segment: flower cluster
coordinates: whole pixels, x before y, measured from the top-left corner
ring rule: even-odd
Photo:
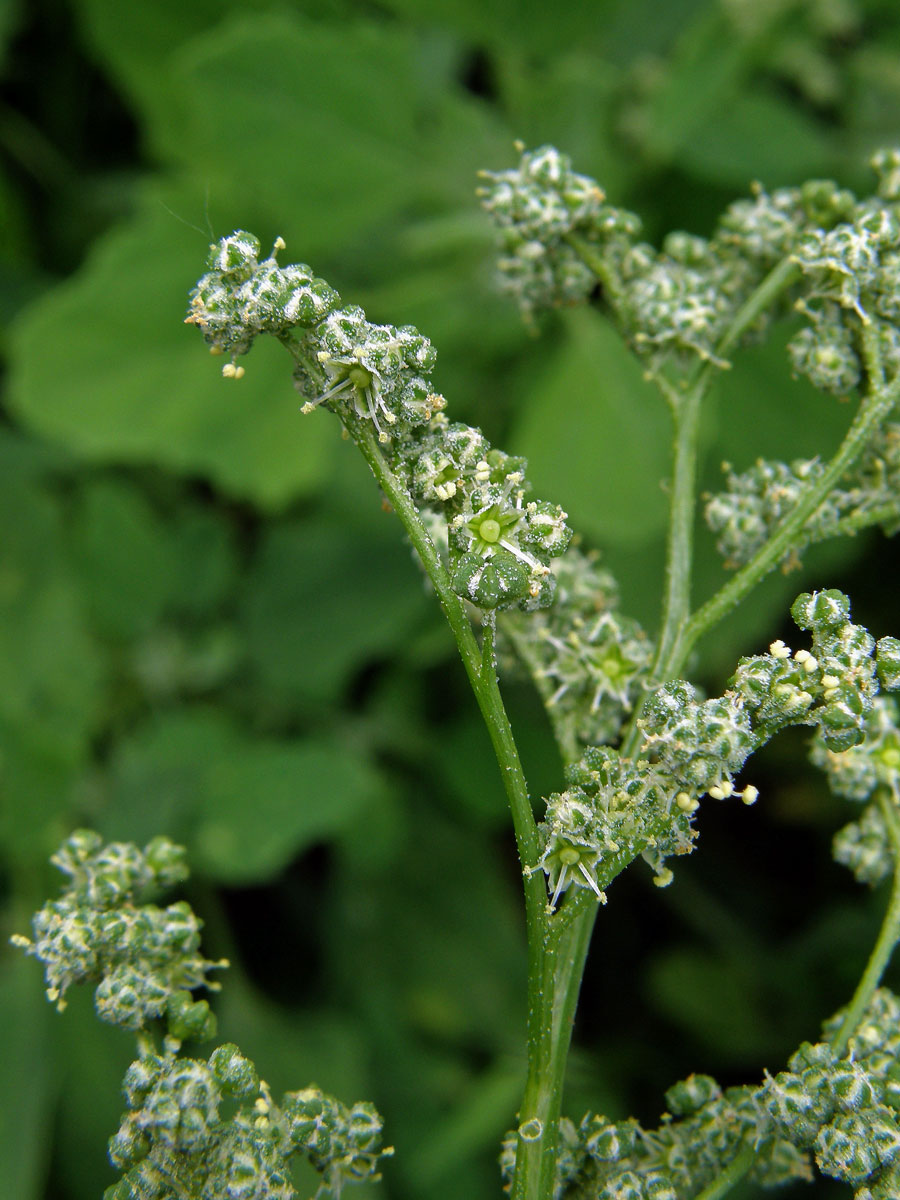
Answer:
[[[769,193],[757,186],[751,198],[730,205],[709,239],[683,233],[670,234],[660,250],[638,240],[641,222],[631,213],[607,205],[597,182],[573,172],[569,159],[550,146],[523,152],[514,170],[484,173],[490,184],[482,191],[483,203],[501,229],[502,249],[499,265],[502,283],[516,295],[527,319],[541,308],[586,299],[598,283],[636,350],[653,374],[691,371],[699,359],[726,366],[719,348],[742,306],[777,264],[793,259],[799,275],[742,334],[742,341],[757,336],[773,318],[799,306],[810,322],[793,339],[788,350],[795,371],[808,377],[820,389],[841,395],[857,386],[863,371],[859,351],[860,323],[878,320],[884,365],[892,372],[900,366],[900,337],[895,324],[900,316],[900,221],[895,184],[898,151],[882,151],[871,161],[879,180],[877,195],[861,201],[831,181],[815,181]]]
[[[866,721],[878,692],[876,642],[865,629],[849,622],[849,599],[836,590],[800,595],[790,609],[797,626],[812,633],[812,649],[794,652],[780,640],[771,645],[768,654],[742,659],[729,684],[742,698],[759,744],[783,727],[798,724],[816,726],[825,749],[842,752],[864,740]]]
[[[595,286],[596,278],[565,239],[572,232],[592,233],[619,215],[604,204],[604,193],[592,179],[573,172],[570,159],[550,145],[528,152],[517,142],[521,155],[518,167],[505,171],[480,173],[488,184],[479,190],[483,205],[502,231],[502,254],[498,265],[504,287],[516,296],[526,318],[541,308],[583,300]],[[628,232],[638,232],[637,218],[632,218],[633,226]]]
[[[655,871],[655,880],[661,887],[671,881],[671,872],[662,865],[667,855],[690,853],[695,833],[690,822],[698,803],[678,789],[645,759],[630,760],[612,748],[589,746],[580,760],[567,769],[568,789],[548,797],[545,820],[540,827],[543,850],[538,865],[547,874],[551,908],[568,887],[589,888],[605,903],[604,889],[637,855],[643,855]]]
[[[199,326],[214,353],[230,353],[231,359],[222,370],[225,375],[237,379],[244,373],[234,360],[249,350],[257,334],[274,334],[289,348],[295,360],[295,384],[306,400],[301,410],[306,413],[325,404],[344,419],[350,417],[371,423],[382,443],[428,421],[445,403],[429,384],[436,357],[432,344],[411,326],[397,327],[370,323],[359,306],[340,308],[340,296],[304,264],[279,267],[275,256],[284,244],[279,238],[269,259],[258,262],[259,242],[254,236],[239,230],[210,248],[209,271],[193,289],[187,322]]]
[[[639,724],[644,737],[643,750],[679,791],[693,801],[705,793],[719,800],[735,795],[734,777],[757,745],[752,732],[749,714],[739,693],[728,692],[722,697],[701,700],[695,688],[684,680],[675,680],[656,689],[649,698]],[[756,789],[748,785],[739,793],[746,804],[754,803],[757,795]]]
[[[784,727],[801,724],[817,727],[817,752],[837,778],[853,779],[843,787],[864,799],[877,782],[900,779],[900,743],[895,726],[896,706],[879,698],[879,688],[900,686],[900,642],[889,637],[877,644],[866,630],[849,622],[850,602],[837,590],[799,595],[791,610],[797,625],[812,633],[812,650],[791,651],[781,640],[772,644],[768,654],[741,659],[724,695],[703,700],[691,683],[678,679],[659,686],[647,696],[637,725],[643,737],[636,760],[623,757],[618,751],[591,745],[567,772],[568,789],[548,798],[540,865],[547,875],[552,907],[568,886],[591,887],[599,897],[610,881],[639,853],[653,866],[657,884],[669,883],[673,873],[662,864],[669,855],[689,853],[696,835],[691,821],[704,794],[719,800],[736,797],[751,806],[759,794],[753,785],[736,786],[736,777],[751,754]],[[850,751],[865,741],[858,754]]]
[[[201,922],[184,901],[163,908],[139,900],[149,891],[168,888],[187,878],[184,850],[164,838],[156,838],[141,851],[133,844],[115,843],[104,845],[98,833],[77,830],[51,860],[71,879],[61,898],[44,905],[33,917],[33,940],[17,936],[13,941],[44,964],[49,999],[64,1008],[66,991],[73,983],[96,982],[95,1005],[101,1019],[136,1031],[153,1019],[165,1016],[170,1034],[177,1039],[212,1036],[215,1024],[206,1001],[192,1001],[190,991],[199,987],[213,988],[207,977],[211,969],[225,964],[205,960],[199,951]]]
[[[868,1186],[857,1194],[858,1199],[895,1196],[900,1160],[900,1067],[900,1001],[887,989],[877,990],[844,1054],[839,1056],[828,1042],[803,1045],[789,1062],[788,1070],[768,1079],[758,1095],[772,1121],[774,1133],[804,1151],[812,1151],[821,1173],[858,1187],[864,1183]],[[842,1023],[840,1012],[825,1025],[825,1035],[836,1035]]]
[[[615,742],[625,719],[643,692],[644,682],[654,648],[637,622],[618,611],[616,585],[610,573],[598,567],[594,557],[572,546],[554,567],[557,586],[555,603],[548,609],[527,618],[513,612],[503,620],[502,630],[533,675],[564,747]]]
[[[279,267],[275,257],[285,244],[278,238],[269,258],[259,262],[260,242],[255,236],[244,231],[237,231],[211,246],[207,264],[209,271],[198,282],[191,295],[191,307],[186,321],[199,327],[214,353],[236,356],[247,353],[257,335],[265,332],[284,336],[297,327],[305,329],[314,327],[340,305],[340,297],[324,280],[318,279],[306,264]]]
[[[381,1149],[381,1119],[371,1104],[361,1103],[348,1108],[315,1087],[285,1094],[278,1106],[251,1062],[232,1044],[218,1047],[207,1060],[178,1057],[171,1053],[148,1054],[134,1062],[125,1075],[124,1089],[128,1110],[110,1144],[110,1160],[126,1175],[105,1193],[105,1200],[166,1200],[174,1194],[210,1200],[297,1200],[291,1176],[291,1159],[302,1154],[323,1177],[320,1195],[339,1197],[343,1182],[377,1178],[378,1159],[392,1151]]]
[[[817,459],[783,462],[759,459],[751,469],[737,475],[726,465],[727,490],[709,498],[704,512],[708,526],[718,535],[717,547],[729,567],[745,564],[766,542],[781,521],[821,478],[825,468]],[[891,534],[900,520],[900,424],[891,421],[878,429],[858,462],[828,494],[804,526],[799,539],[784,562],[785,569],[796,564],[805,546],[836,536],[843,531],[854,532],[877,523]]]
[[[482,609],[506,608],[518,604],[527,609],[546,607],[554,597],[554,581],[548,562],[564,553],[571,537],[565,513],[558,505],[533,499],[525,473],[526,461],[492,447],[479,429],[447,421],[442,414],[433,419],[425,436],[398,443],[393,454],[394,467],[406,478],[413,496],[421,506],[441,515],[445,523],[451,581],[457,593]]]
[[[241,231],[221,240],[210,252],[209,271],[194,289],[188,321],[199,326],[215,351],[245,354],[256,335],[265,331],[278,337],[293,355],[295,384],[304,396],[303,413],[324,405],[348,424],[370,426],[385,449],[391,465],[423,508],[440,514],[446,524],[448,563],[453,585],[458,594],[484,610],[520,605],[530,609],[549,605],[555,588],[548,561],[564,552],[572,535],[560,506],[535,499],[525,478],[525,462],[490,446],[480,431],[444,418],[445,399],[431,389],[430,377],[437,357],[431,343],[413,328],[373,324],[359,306],[339,307],[339,296],[304,266],[279,268],[274,255],[260,264],[258,239]],[[231,360],[224,373],[235,376],[242,372]]]
[[[790,1060],[787,1070],[765,1080],[761,1087],[733,1087],[723,1091],[712,1077],[694,1074],[667,1090],[666,1110],[657,1129],[643,1129],[634,1118],[616,1122],[589,1112],[577,1126],[565,1117],[560,1122],[560,1150],[555,1195],[558,1200],[674,1200],[710,1189],[743,1148],[752,1146],[756,1155],[749,1179],[765,1188],[813,1179],[811,1156],[822,1174],[859,1187],[856,1200],[887,1200],[895,1195],[900,1172],[900,1067],[900,1002],[891,992],[880,988],[873,996],[846,1051],[839,1055],[828,1041],[803,1044]],[[510,1133],[504,1143],[500,1164],[508,1191],[514,1176],[516,1134]],[[825,1025],[825,1037],[836,1037],[844,1016],[840,1012]]]

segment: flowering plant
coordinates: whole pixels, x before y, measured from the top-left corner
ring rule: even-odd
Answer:
[[[798,595],[790,614],[809,644],[794,650],[781,641],[739,661],[721,696],[706,697],[684,677],[695,645],[774,568],[794,566],[811,543],[877,525],[890,532],[900,519],[900,425],[892,418],[900,395],[900,151],[875,155],[876,191],[863,200],[825,180],[753,195],[728,207],[709,240],[675,232],[658,249],[640,240],[641,220],[616,206],[557,149],[520,149],[516,168],[484,174],[482,201],[500,229],[500,279],[536,329],[545,308],[582,302],[601,306],[622,333],[672,413],[673,449],[667,567],[661,625],[653,639],[619,609],[615,581],[573,534],[561,506],[534,493],[524,460],[489,444],[481,430],[452,420],[431,382],[435,349],[415,328],[375,324],[304,264],[280,266],[281,238],[264,259],[258,239],[242,230],[214,244],[187,315],[235,381],[257,336],[272,334],[289,352],[304,415],[330,410],[362,453],[391,509],[396,513],[449,623],[501,769],[521,864],[528,943],[528,1069],[524,1095],[500,1156],[504,1185],[516,1200],[716,1200],[746,1176],[768,1187],[821,1173],[853,1186],[858,1200],[886,1200],[900,1194],[900,1000],[879,984],[900,933],[900,717],[892,692],[900,688],[900,641],[853,624],[846,595],[827,588]],[[742,773],[749,758],[783,729],[799,725],[812,730],[812,759],[837,795],[866,807],[835,838],[835,856],[866,884],[893,877],[891,899],[866,970],[846,1006],[773,1077],[724,1090],[709,1076],[693,1075],[670,1088],[658,1129],[589,1112],[577,1124],[562,1113],[563,1080],[577,998],[597,911],[619,873],[642,858],[660,888],[674,882],[673,859],[695,849],[700,811],[709,801],[755,803],[760,792]],[[275,1102],[250,1061],[228,1044],[204,1060],[180,1056],[183,1041],[212,1036],[215,1023],[207,1002],[192,997],[215,966],[199,954],[198,923],[185,905],[159,909],[143,895],[184,878],[183,857],[163,838],[140,850],[80,832],[68,840],[55,860],[71,881],[63,898],[42,908],[23,947],[45,964],[50,997],[61,1005],[72,982],[95,981],[99,1016],[138,1032],[138,1057],[126,1077],[127,1112],[109,1153],[125,1174],[108,1198],[292,1197],[289,1159],[306,1155],[329,1193],[378,1171],[381,1118],[368,1103],[348,1107],[312,1086]],[[791,368],[828,394],[860,396],[856,413],[831,461],[757,462],[740,472],[728,468],[725,492],[706,500],[705,516],[735,574],[712,598],[694,608],[691,597],[699,422],[708,389],[735,352],[796,312],[804,321],[787,346]],[[530,673],[557,737],[566,778],[536,819],[497,674],[516,663]]]

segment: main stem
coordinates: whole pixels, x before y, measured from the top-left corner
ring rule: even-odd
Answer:
[[[494,615],[486,613],[483,644],[480,650],[463,604],[452,587],[449,575],[404,485],[391,470],[368,422],[348,415],[345,425],[370,467],[385,496],[400,519],[429,576],[459,648],[460,655],[487,728],[499,764],[512,815],[524,882],[528,955],[528,1011],[527,1022],[528,1072],[520,1118],[514,1191],[514,1200],[551,1200],[555,1176],[557,1133],[564,1071],[578,991],[594,916],[556,932],[547,909],[544,876],[538,865],[541,847],[523,771],[498,684],[494,661]]]

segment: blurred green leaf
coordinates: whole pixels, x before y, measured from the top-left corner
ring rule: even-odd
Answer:
[[[187,7],[176,0],[155,0],[150,4],[123,5],[113,0],[73,0],[72,6],[86,42],[137,107],[152,139],[159,129],[172,130],[177,123],[180,95],[176,88],[160,86],[161,78],[168,74],[164,65],[181,44],[214,25],[235,9],[261,8],[266,6],[246,0],[197,0]]]
[[[834,169],[834,150],[824,127],[798,108],[770,92],[758,88],[739,96],[716,112],[683,146],[679,158],[680,167],[706,180],[745,191],[750,181],[759,180],[773,186],[793,183],[820,176]]]
[[[414,194],[421,178],[416,159],[420,105],[412,39],[407,31],[354,22],[337,25],[317,24],[286,13],[237,20],[182,46],[173,77],[184,98],[185,122],[167,130],[172,154],[210,179],[213,202],[219,189],[235,190],[235,172],[241,173],[238,188],[258,208],[260,200],[277,213],[289,245],[299,244],[291,236],[292,227],[301,236],[303,257],[339,247],[349,237],[355,239]]]
[[[101,239],[90,259],[72,280],[32,304],[12,330],[10,404],[28,426],[94,462],[154,462],[177,472],[206,475],[224,489],[272,509],[315,488],[328,468],[328,442],[335,430],[324,422],[301,422],[298,402],[290,382],[290,361],[280,348],[265,342],[254,348],[247,375],[239,384],[222,380],[218,367],[205,354],[196,332],[181,325],[189,288],[201,271],[207,248],[198,234],[174,219],[161,202],[150,202],[137,220]]]
[[[47,490],[31,476],[27,454],[16,455],[15,442],[0,442],[10,469],[0,476],[0,526],[3,530],[0,566],[0,726],[13,741],[13,753],[45,755],[61,764],[79,764],[98,718],[104,665],[85,628],[80,597],[63,557],[58,511]],[[11,795],[3,796],[7,819],[18,825]]]
[[[197,868],[219,880],[237,884],[270,878],[287,866],[298,853],[318,841],[328,840],[364,818],[367,806],[379,797],[384,786],[378,773],[348,747],[322,740],[287,743],[260,740],[230,747],[231,752],[211,763],[197,813],[198,823],[194,839]]]
[[[529,475],[541,497],[552,497],[567,509],[574,529],[594,537],[601,546],[606,542],[637,544],[665,526],[666,506],[659,484],[668,474],[669,416],[657,392],[643,379],[640,367],[611,327],[588,310],[574,310],[566,316],[566,340],[523,402],[522,413],[511,440],[513,449],[529,458]]]
[[[309,700],[335,699],[352,675],[375,657],[402,650],[413,624],[430,608],[410,551],[403,546],[400,525],[385,518],[382,531],[372,528],[363,535],[324,516],[317,522],[294,522],[276,525],[264,536],[257,560],[246,582],[243,617],[249,655],[265,688]]]
[[[693,137],[736,99],[759,54],[766,23],[773,19],[768,10],[751,31],[740,33],[724,5],[708,4],[699,8],[691,21],[681,29],[670,54],[661,66],[661,77],[640,116],[640,124],[632,130],[640,136],[645,148],[652,157],[664,162],[670,162]]]
[[[100,632],[116,638],[125,639],[145,634],[159,620],[175,579],[175,560],[164,524],[133,486],[110,480],[97,480],[85,485],[79,497],[71,535],[76,565],[92,616]]]
[[[178,613],[193,617],[205,616],[226,600],[236,586],[238,563],[231,528],[215,509],[181,505],[176,513],[170,533],[171,547],[175,560],[175,585],[171,601],[172,606]]]
[[[49,1035],[50,1007],[42,1002],[38,968],[33,962],[26,962],[16,950],[16,957],[4,963],[0,973],[0,1024],[4,1038],[4,1051],[0,1058],[0,1175],[6,1195],[13,1200],[38,1200],[42,1195],[47,1168],[46,1151],[52,1107],[56,1097],[56,1081],[53,1075],[53,1051]]]
[[[160,831],[187,842],[195,871],[231,884],[254,882],[272,878],[313,842],[334,838],[355,821],[363,819],[368,806],[382,801],[384,785],[378,772],[359,751],[325,738],[288,741],[250,737],[219,710],[187,709],[154,720],[120,744],[111,767],[110,804],[99,825],[107,836],[144,842]]]

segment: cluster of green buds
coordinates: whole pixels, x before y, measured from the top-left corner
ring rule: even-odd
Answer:
[[[106,1191],[104,1200],[168,1200],[175,1195],[211,1200],[298,1200],[292,1180],[292,1159],[302,1155],[323,1177],[319,1194],[339,1198],[343,1182],[377,1179],[378,1159],[392,1151],[381,1149],[381,1118],[368,1102],[348,1108],[314,1086],[286,1094],[276,1105],[265,1082],[259,1079],[255,1066],[232,1043],[218,1047],[207,1060],[179,1057],[172,1053],[148,1054],[134,1062],[125,1075],[124,1089],[128,1110],[110,1144],[110,1161],[125,1173],[121,1181]]]
[[[737,475],[725,464],[727,490],[708,498],[705,510],[706,523],[718,536],[717,547],[729,567],[745,564],[763,546],[780,522],[820,480],[825,468],[818,459],[784,462],[760,459],[748,470]],[[858,463],[828,494],[804,526],[801,537],[782,564],[785,570],[796,565],[805,546],[836,536],[843,532],[853,533],[873,525],[880,525],[890,535],[900,522],[900,424],[889,423],[879,427]]]
[[[303,1155],[323,1178],[320,1194],[339,1197],[343,1182],[377,1178],[378,1160],[393,1151],[381,1149],[381,1118],[368,1102],[348,1107],[314,1087],[286,1094],[277,1106],[253,1065],[233,1044],[220,1045],[206,1061],[178,1055],[182,1041],[210,1039],[215,1033],[215,1019],[206,1001],[194,1001],[190,989],[215,987],[206,979],[209,969],[228,964],[208,962],[199,953],[200,922],[185,902],[163,908],[140,902],[145,894],[183,882],[188,874],[184,849],[163,838],[154,839],[142,851],[128,842],[104,844],[97,833],[77,830],[51,859],[71,880],[61,899],[47,903],[34,917],[34,941],[18,936],[11,940],[44,963],[50,1000],[63,1007],[66,989],[74,983],[99,981],[95,1004],[101,1018],[138,1032],[139,1058],[128,1068],[123,1085],[128,1109],[109,1145],[110,1160],[125,1176],[105,1192],[104,1200],[170,1200],[174,1195],[206,1200],[299,1200],[291,1179],[291,1157]],[[165,1018],[163,1049],[158,1053],[147,1025],[154,1018]]]
[[[894,701],[879,697],[879,690],[900,687],[900,640],[885,637],[877,643],[865,629],[851,623],[849,599],[838,591],[825,591],[800,595],[790,610],[799,627],[812,633],[812,649],[793,651],[781,641],[773,642],[767,654],[741,659],[724,696],[702,699],[693,684],[677,679],[657,687],[646,697],[637,726],[642,736],[638,758],[630,759],[613,750],[591,745],[567,773],[569,788],[548,798],[540,865],[547,874],[552,906],[569,886],[590,887],[602,899],[606,885],[639,853],[652,866],[659,886],[671,882],[672,872],[664,863],[668,855],[690,853],[696,833],[691,823],[703,795],[719,800],[735,797],[752,806],[759,794],[751,783],[739,788],[735,780],[749,756],[785,726],[812,725],[817,731],[815,754],[849,796],[865,800],[878,783],[888,784],[896,795],[900,769],[900,749]],[[891,852],[883,837],[877,865],[867,865],[868,877],[879,879],[891,863]],[[874,815],[865,827],[865,852],[870,858]]]
[[[385,447],[387,458],[422,508],[443,518],[444,529],[434,529],[438,543],[446,543],[451,582],[459,595],[484,610],[520,605],[528,610],[549,605],[555,589],[549,561],[564,552],[572,535],[561,507],[534,498],[525,476],[525,462],[490,446],[480,431],[444,418],[445,398],[433,391],[430,381],[436,357],[432,344],[412,327],[372,324],[359,306],[340,307],[340,297],[305,266],[279,268],[275,258],[280,240],[269,260],[258,262],[259,242],[254,236],[240,231],[211,247],[208,271],[193,290],[188,322],[199,326],[215,352],[230,351],[232,357],[224,373],[237,378],[242,372],[233,359],[248,351],[257,333],[274,334],[293,355],[295,384],[305,398],[301,411],[308,413],[322,405],[336,413],[352,433],[360,426],[370,428]]]
[[[306,264],[280,267],[275,256],[285,246],[281,238],[277,240],[269,257],[260,263],[260,241],[252,234],[238,230],[210,247],[207,263],[209,270],[198,282],[191,294],[191,307],[186,323],[198,325],[214,354],[229,354],[230,360],[222,372],[228,377],[240,378],[244,371],[235,365],[234,358],[247,353],[256,337],[263,332],[286,337],[297,329],[312,329],[340,305],[340,297],[325,281],[316,277]]]
[[[756,746],[742,696],[728,691],[724,696],[701,700],[696,689],[684,680],[674,680],[656,689],[649,697],[639,724],[644,739],[643,751],[673,784],[688,812],[705,793],[718,800],[738,795],[746,805],[754,803],[759,792],[751,785],[747,785],[738,793],[733,779]]]
[[[581,301],[592,291],[598,281],[566,239],[571,233],[591,234],[616,219],[615,212],[604,204],[604,194],[594,180],[573,171],[570,158],[549,145],[530,152],[516,142],[521,157],[517,168],[496,172],[480,172],[487,185],[479,189],[482,204],[502,231],[502,252],[499,269],[503,286],[516,297],[526,318],[546,307]],[[623,232],[635,234],[640,226],[635,224]]]
[[[501,629],[532,674],[564,746],[614,743],[626,718],[643,693],[645,679],[653,654],[653,646],[638,623],[618,610],[616,585],[610,573],[597,565],[596,558],[573,545],[553,568],[557,583],[556,600],[550,608],[525,618],[514,612],[505,617]]]
[[[835,835],[833,850],[835,859],[850,869],[859,882],[875,885],[893,873],[896,866],[897,830],[900,826],[900,706],[893,697],[878,695],[865,722],[865,736],[862,742],[839,754],[829,749],[820,736],[813,741],[811,761],[825,771],[831,790],[837,795],[866,805],[859,819],[848,824]]]
[[[44,905],[33,917],[33,940],[17,935],[11,940],[44,964],[48,998],[62,1010],[67,989],[75,983],[95,982],[95,1006],[102,1020],[138,1031],[154,1018],[165,1018],[170,1036],[179,1039],[212,1036],[216,1024],[206,1001],[193,1001],[189,992],[199,987],[216,988],[208,979],[209,970],[228,964],[208,961],[199,953],[201,922],[184,901],[162,908],[143,900],[147,894],[173,886],[188,877],[184,850],[162,837],[154,839],[142,850],[127,842],[104,845],[101,836],[81,829],[70,836],[51,860],[70,880],[61,897]]]
[[[543,847],[538,865],[547,875],[551,909],[568,887],[590,888],[602,903],[606,900],[604,888],[635,858],[642,854],[654,871],[654,881],[661,887],[671,882],[672,872],[662,864],[668,855],[690,853],[695,833],[690,820],[698,805],[691,797],[673,787],[668,779],[645,759],[630,760],[612,748],[589,746],[580,760],[567,768],[567,789],[548,798],[545,819],[539,828]]]
[[[752,1146],[755,1156],[748,1180],[766,1188],[813,1179],[813,1160],[822,1174],[857,1187],[856,1200],[894,1200],[900,1180],[900,1001],[887,989],[876,990],[844,1052],[839,1054],[829,1042],[804,1043],[790,1059],[787,1069],[758,1086],[723,1088],[709,1075],[691,1075],[666,1091],[666,1109],[656,1129],[643,1129],[635,1119],[614,1122],[589,1112],[577,1126],[567,1118],[561,1119],[555,1200],[624,1200],[672,1200],[711,1192],[743,1150]],[[515,1166],[515,1132],[505,1139],[500,1163],[507,1189],[512,1185]],[[845,1013],[839,1012],[824,1025],[825,1037],[837,1036]]]
[[[718,347],[740,309],[771,270],[788,259],[796,263],[798,277],[782,290],[779,300],[745,329],[740,340],[754,339],[774,317],[801,307],[810,321],[792,340],[789,351],[794,368],[823,390],[844,395],[861,379],[860,325],[876,318],[883,362],[891,372],[900,367],[900,334],[894,325],[900,315],[900,223],[896,185],[898,151],[882,151],[871,160],[879,180],[877,194],[863,201],[828,180],[767,192],[757,185],[750,199],[737,201],[726,210],[709,239],[681,232],[668,235],[661,250],[637,240],[642,226],[635,214],[607,205],[596,181],[573,172],[569,159],[550,146],[527,152],[520,146],[520,163],[513,170],[485,173],[484,205],[501,229],[500,273],[503,286],[515,293],[528,320],[540,309],[590,298],[597,286],[651,373],[684,374],[700,360],[726,366]]]
[[[257,334],[272,333],[288,348],[295,361],[295,384],[305,398],[301,411],[308,413],[323,404],[343,418],[370,422],[382,443],[426,423],[445,403],[432,389],[430,379],[437,358],[431,343],[411,326],[398,327],[370,323],[359,306],[341,308],[339,294],[303,264],[279,267],[275,255],[285,245],[279,238],[269,259],[258,262],[259,239],[239,230],[211,247],[207,272],[193,289],[187,322],[199,326],[214,353],[231,354],[222,374],[239,379],[245,372],[235,359],[248,352]]]
[[[416,502],[443,518],[451,580],[456,593],[482,609],[507,608],[517,604],[527,610],[545,607],[553,600],[555,583],[549,560],[564,554],[572,535],[564,511],[557,505],[532,498],[525,460],[492,447],[480,430],[460,423],[450,423],[439,413],[423,437],[398,443],[391,455],[396,469],[406,478]]]
[[[900,1002],[888,989],[877,990],[844,1054],[839,1056],[828,1042],[803,1045],[788,1063],[788,1070],[768,1079],[757,1095],[770,1117],[775,1135],[812,1154],[821,1173],[863,1189],[856,1193],[858,1200],[895,1197],[900,1165]],[[825,1033],[836,1034],[841,1025],[841,1013],[826,1024]]]
[[[794,652],[782,641],[773,642],[768,654],[742,659],[729,685],[741,696],[751,721],[754,735],[759,745],[784,726],[800,724],[815,726],[826,749],[840,753],[858,744],[865,738],[866,721],[879,688],[878,666],[892,658],[896,639],[886,638],[878,644],[864,628],[849,621],[850,605],[848,598],[837,590],[801,594],[792,605],[791,614],[799,627],[812,633],[812,647]]]

